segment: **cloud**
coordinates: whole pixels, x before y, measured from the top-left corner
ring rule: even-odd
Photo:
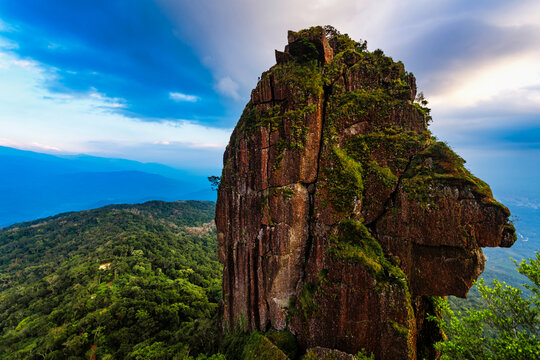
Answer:
[[[182,101],[189,102],[196,102],[200,100],[200,98],[196,96],[192,95],[182,94],[184,93],[173,92],[169,92],[169,98],[177,102],[184,102]]]
[[[376,2],[342,1],[338,4],[330,1],[297,1],[277,0],[271,3],[263,3],[244,0],[233,0],[223,3],[207,0],[192,2],[180,2],[172,0],[157,1],[178,29],[178,35],[190,42],[203,63],[211,69],[216,81],[216,90],[233,98],[247,101],[259,75],[275,63],[273,49],[282,49],[286,42],[286,32],[314,25],[331,24],[355,39],[366,39],[370,49],[381,48],[396,60],[403,60],[407,69],[416,75],[419,88],[424,91],[436,114],[450,115],[452,109],[461,114],[467,111],[493,113],[496,105],[499,110],[505,105],[506,114],[522,114],[525,109],[536,111],[536,94],[526,89],[540,85],[537,68],[540,61],[540,6],[534,1],[509,2],[502,0],[472,2],[464,0],[435,2],[426,0],[403,2],[384,0]],[[227,92],[217,86],[227,78],[233,80],[238,86]],[[488,118],[476,117],[474,121],[490,127]],[[434,121],[445,121],[435,116]]]
[[[34,68],[36,63],[33,61],[17,59],[15,59],[14,61],[13,59],[13,64],[20,67],[27,68]]]
[[[124,105],[124,99],[109,97],[95,89],[75,96],[52,92],[40,86],[46,77],[53,76],[39,63],[34,61],[30,67],[24,65],[16,55],[0,52],[5,67],[0,66],[0,124],[2,131],[1,145],[43,152],[84,153],[110,157],[117,157],[140,161],[149,161],[163,163],[178,167],[205,169],[206,168],[219,169],[223,151],[228,141],[232,128],[225,129],[202,125],[191,119],[162,119],[150,122],[127,116],[110,110]]]
[[[536,210],[540,209],[540,201],[528,199],[529,198],[519,197],[516,197],[512,198],[508,198],[504,201],[514,206],[532,209]]]
[[[357,40],[366,38],[370,49],[380,48],[396,60],[403,60],[407,69],[416,75],[419,88],[425,92],[432,108],[435,134],[464,146],[480,143],[487,148],[470,150],[472,154],[490,151],[495,147],[517,145],[502,136],[514,129],[521,139],[525,131],[538,127],[540,120],[540,7],[537,0],[510,2],[506,0],[475,1],[463,0],[444,1],[418,0],[409,1],[385,0],[374,2],[351,0],[340,1],[314,0],[259,2],[240,0],[221,2],[215,0],[134,2],[125,0],[115,2],[85,3],[62,0],[50,4],[37,0],[0,2],[3,23],[0,27],[0,71],[15,68],[21,79],[4,72],[0,90],[0,105],[5,121],[11,116],[10,133],[23,139],[22,128],[16,122],[35,128],[35,142],[46,144],[59,143],[61,148],[99,150],[88,145],[90,139],[117,144],[122,150],[143,143],[170,149],[212,148],[204,144],[224,144],[260,74],[275,63],[274,49],[284,49],[287,30],[296,30],[314,25],[330,24]],[[518,145],[528,149],[537,145],[530,138]],[[37,67],[23,68],[24,61],[35,62]],[[17,67],[5,59],[23,61]],[[145,121],[154,121],[157,127],[143,125]],[[220,140],[206,138],[208,134],[215,134]],[[216,131],[213,126],[221,126],[223,131]],[[52,111],[52,103],[61,107]]]
[[[214,78],[184,39],[174,34],[174,27],[167,17],[153,1],[141,2],[128,0],[89,2],[75,2],[68,0],[60,0],[45,4],[38,0],[28,0],[23,4],[19,2],[0,2],[1,20],[11,28],[10,32],[0,27],[0,47],[11,47],[20,59],[37,61],[55,73],[56,77],[47,79],[41,85],[52,92],[75,95],[86,94],[92,87],[108,97],[124,99],[124,106],[117,106],[109,110],[148,121],[197,117],[198,121],[210,124],[222,122],[215,119],[224,117],[228,111],[213,88]],[[168,96],[169,92],[180,87],[183,94],[196,94],[206,101],[172,101]]]
[[[232,98],[236,100],[240,100],[240,96],[238,92],[239,90],[239,84],[227,76],[227,77],[222,78],[216,83],[215,88],[218,92],[224,95]]]
[[[111,98],[124,98],[124,105],[112,109],[122,114],[146,120],[185,118],[196,117],[199,122],[229,127],[237,120],[260,74],[274,64],[274,49],[284,49],[287,30],[296,30],[314,25],[332,24],[355,39],[367,39],[370,49],[380,48],[397,60],[403,60],[408,70],[416,73],[419,85],[433,104],[439,106],[437,98],[452,102],[487,102],[489,94],[477,97],[482,91],[499,89],[505,79],[498,77],[498,87],[494,88],[485,75],[497,71],[494,65],[523,56],[538,48],[540,41],[540,7],[533,1],[510,2],[501,0],[471,2],[466,0],[444,1],[415,0],[406,2],[383,0],[375,2],[345,0],[338,3],[326,0],[314,0],[259,2],[248,0],[232,0],[225,2],[210,0],[193,1],[157,0],[153,2],[133,2],[122,0],[114,3],[102,2],[99,6],[63,0],[45,6],[39,0],[28,0],[23,4],[19,2],[0,2],[0,12],[4,18],[3,35],[16,49],[22,59],[30,58],[57,70],[55,79],[44,84],[52,91],[62,93],[86,93],[91,86]],[[185,96],[163,95],[180,86]],[[526,66],[530,68],[538,64],[538,57],[530,55]],[[194,94],[205,101],[192,101]]]

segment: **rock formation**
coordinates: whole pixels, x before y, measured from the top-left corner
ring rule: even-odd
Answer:
[[[509,210],[494,200],[488,185],[471,174],[464,166],[464,161],[444,143],[436,140],[428,130],[429,110],[415,101],[417,89],[414,76],[379,50],[368,52],[365,43],[356,42],[332,28],[315,28],[289,33],[285,52],[276,51],[277,64],[263,73],[232,135],[224,156],[224,167],[218,194],[216,222],[218,231],[219,255],[224,265],[223,290],[223,321],[225,329],[240,325],[252,330],[286,329],[295,335],[302,349],[320,347],[355,353],[364,348],[378,359],[417,359],[437,357],[431,345],[441,337],[434,324],[425,319],[433,310],[433,296],[457,295],[463,298],[483,270],[485,260],[480,247],[511,246],[515,240],[515,230],[508,220]]]

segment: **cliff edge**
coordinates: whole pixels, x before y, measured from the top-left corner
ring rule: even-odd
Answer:
[[[426,316],[434,311],[432,297],[451,295],[465,297],[474,280],[483,272],[485,260],[481,247],[510,246],[515,242],[515,230],[508,220],[509,210],[494,199],[489,186],[466,170],[463,160],[444,143],[436,140],[428,130],[429,109],[415,101],[417,89],[414,76],[379,50],[368,52],[365,43],[356,42],[332,28],[315,27],[289,34],[285,52],[276,51],[277,64],[263,73],[232,135],[225,154],[216,212],[220,260],[224,263],[223,286],[223,326],[227,329],[240,324],[247,329],[265,331],[272,329],[290,331],[303,349],[322,347],[355,353],[364,348],[378,359],[417,359],[438,357],[431,345],[442,336]]]

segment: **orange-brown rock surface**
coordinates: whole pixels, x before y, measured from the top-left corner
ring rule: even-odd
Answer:
[[[224,265],[223,290],[223,322],[225,329],[240,325],[252,330],[286,329],[294,334],[303,349],[321,347],[354,353],[364,348],[378,359],[417,359],[437,357],[431,345],[441,336],[426,316],[434,313],[432,296],[454,295],[463,297],[483,270],[485,260],[480,247],[511,246],[515,240],[515,229],[508,222],[509,211],[493,199],[489,186],[465,169],[463,160],[445,144],[434,139],[428,130],[429,109],[415,102],[417,84],[412,74],[406,72],[401,62],[395,62],[380,51],[368,52],[364,43],[358,43],[330,28],[315,28],[289,33],[285,52],[276,51],[277,64],[263,73],[232,135],[224,156],[224,167],[219,188],[216,219],[220,258]]]

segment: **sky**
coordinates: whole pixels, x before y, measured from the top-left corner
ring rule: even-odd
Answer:
[[[328,24],[358,40],[367,40],[370,51],[381,47],[386,54],[404,62],[407,70],[415,74],[419,88],[429,101],[434,120],[431,129],[438,138],[446,141],[467,160],[471,170],[491,183],[496,194],[519,205],[540,208],[540,5],[538,0],[443,0],[439,1],[357,0],[276,0],[264,2],[248,0],[80,0],[0,0],[0,145],[56,154],[84,154],[160,163],[180,168],[213,173],[220,170],[223,150],[260,74],[275,63],[274,49],[284,49],[287,31]]]

